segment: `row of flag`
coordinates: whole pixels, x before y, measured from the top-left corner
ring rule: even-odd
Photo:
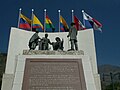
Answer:
[[[43,32],[47,32],[46,29],[50,29],[51,27],[51,31],[54,32],[55,30],[55,28],[51,20],[47,14],[46,13],[45,11],[45,15],[44,26],[33,12],[33,9],[32,12],[32,18],[30,19],[26,17],[26,16],[21,13],[21,8],[19,14],[18,28],[28,30],[33,31],[37,29],[41,29]],[[72,18],[73,18],[72,22],[74,22],[77,30],[83,30],[87,29],[92,28],[95,30],[100,30],[101,32],[102,24],[95,19],[93,18],[85,12],[82,10],[83,16],[83,25],[82,23],[76,16],[72,14]],[[69,27],[67,23],[64,18],[60,15],[60,11],[59,14],[59,32],[65,32],[69,31]]]

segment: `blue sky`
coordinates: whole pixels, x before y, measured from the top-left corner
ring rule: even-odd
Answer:
[[[32,7],[35,11],[34,12],[41,21],[42,23],[43,21],[43,10],[46,8],[49,16],[56,28],[57,26],[58,28],[58,14],[57,10],[59,9],[61,10],[61,14],[66,20],[69,25],[71,22],[71,10],[73,9],[75,10],[74,14],[82,21],[82,15],[81,10],[83,9],[90,15],[99,21],[103,24],[103,29],[102,27],[103,33],[98,32],[100,31],[95,31],[95,40],[97,56],[98,63],[99,65],[104,64],[108,64],[119,65],[120,67],[120,39],[120,29],[119,31],[120,22],[119,24],[120,18],[120,9],[119,11],[120,5],[120,0],[28,0],[6,0],[8,1],[1,0],[0,11],[1,11],[0,18],[0,52],[7,52],[8,43],[9,39],[10,29],[12,27],[17,27],[18,17],[19,8],[23,8],[22,9],[23,14],[30,18],[31,16],[31,11]]]

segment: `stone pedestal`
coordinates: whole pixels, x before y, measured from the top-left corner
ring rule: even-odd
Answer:
[[[4,87],[0,90],[12,90],[13,81],[14,77],[14,74],[3,74],[2,83],[2,87]]]
[[[24,50],[23,53],[23,55],[18,55],[17,63],[16,68],[15,75],[13,83],[12,90],[97,90],[95,86],[94,76],[93,75],[89,57],[84,55],[84,53],[81,49],[81,51],[69,51],[71,52],[63,51],[32,51]]]
[[[2,86],[1,90],[51,90],[80,90],[101,90],[100,81],[99,75],[97,70],[96,55],[94,39],[94,34],[92,29],[83,31],[78,31],[78,45],[79,51],[67,51],[70,47],[68,37],[67,39],[68,32],[48,33],[49,34],[49,38],[51,42],[54,42],[56,36],[57,36],[64,39],[64,44],[63,42],[64,49],[65,51],[51,51],[53,50],[50,45],[50,51],[40,51],[36,49],[36,50],[31,51],[27,50],[29,49],[28,45],[30,37],[34,34],[34,32],[30,32],[18,29],[19,28],[13,28],[12,26],[11,30],[9,43],[7,60],[5,73],[2,82]],[[39,36],[42,37],[46,34],[44,33],[39,33]],[[37,82],[38,83],[40,84],[38,86]],[[42,75],[41,73],[42,70]]]

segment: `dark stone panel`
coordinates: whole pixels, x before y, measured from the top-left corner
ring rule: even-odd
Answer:
[[[82,60],[80,59],[35,59],[37,58],[32,59],[28,58],[29,59],[26,59],[25,71],[24,74],[22,90],[86,90],[86,86],[85,81],[83,70],[82,64]]]

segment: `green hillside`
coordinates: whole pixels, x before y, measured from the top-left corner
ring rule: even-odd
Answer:
[[[5,70],[6,61],[7,57],[7,54],[5,53],[0,53],[0,90],[1,90],[2,77]]]
[[[98,67],[101,79],[102,90],[113,90],[114,87],[114,90],[120,90],[120,66],[106,65],[101,65],[100,67],[99,65],[99,69]]]

